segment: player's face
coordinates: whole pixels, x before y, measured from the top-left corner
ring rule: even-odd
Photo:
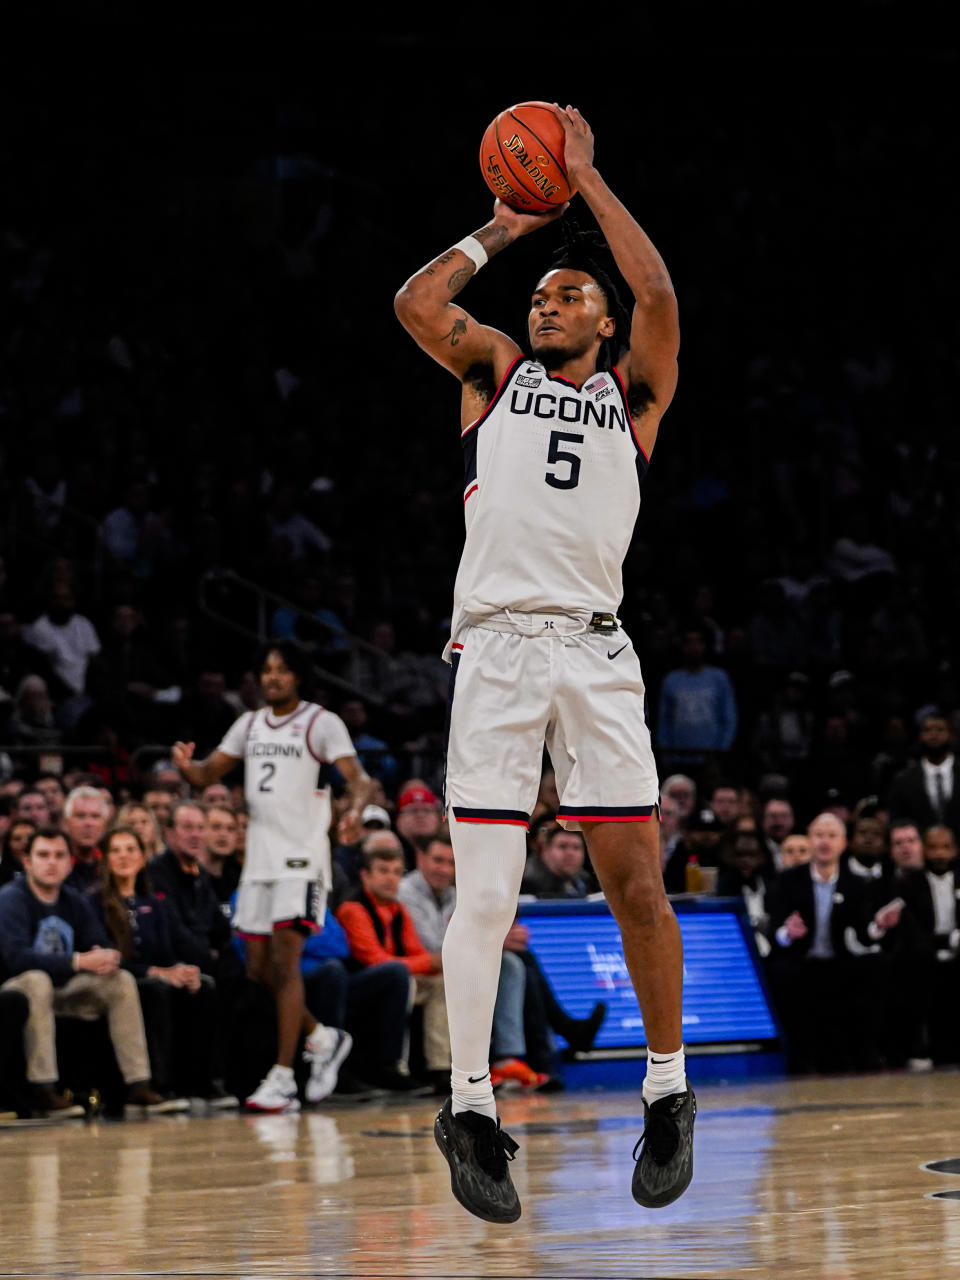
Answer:
[[[299,678],[287,666],[279,652],[274,651],[268,654],[260,674],[261,687],[267,703],[272,706],[282,706],[298,700]]]
[[[615,322],[609,315],[606,298],[596,282],[587,273],[566,269],[559,269],[547,273],[540,281],[532,297],[528,325],[531,352],[533,357],[550,368],[555,368],[590,351],[615,331]]]

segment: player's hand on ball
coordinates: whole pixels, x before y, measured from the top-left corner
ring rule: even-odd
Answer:
[[[569,105],[564,109],[554,104],[558,116],[564,129],[564,159],[568,178],[573,186],[577,186],[580,175],[593,166],[594,150],[594,136],[589,125],[577,109]]]
[[[569,207],[569,201],[546,213],[530,213],[520,212],[508,205],[498,198],[494,205],[494,220],[506,228],[513,239],[537,230],[561,217]]]

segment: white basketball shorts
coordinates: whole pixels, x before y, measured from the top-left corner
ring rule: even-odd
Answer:
[[[315,880],[294,878],[274,881],[241,881],[237,891],[236,906],[232,923],[235,930],[243,937],[269,937],[276,929],[293,928],[305,933],[317,933],[322,927],[326,906],[327,895],[322,885]]]
[[[561,617],[543,622],[543,633],[519,634],[487,622],[464,629],[454,645],[445,789],[445,802],[459,822],[528,824],[539,791],[544,744],[553,763],[560,803],[557,817],[567,829],[578,829],[580,822],[648,821],[658,808],[659,786],[649,731],[645,721],[644,688],[639,661],[625,632],[557,634],[552,629],[570,621]]]

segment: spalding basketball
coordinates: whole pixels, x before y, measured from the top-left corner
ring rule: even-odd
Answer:
[[[575,193],[569,182],[564,165],[564,131],[553,107],[544,102],[530,101],[513,106],[503,111],[493,119],[483,135],[480,153],[481,172],[490,190],[504,202],[520,212],[535,213],[547,212],[565,203]]]

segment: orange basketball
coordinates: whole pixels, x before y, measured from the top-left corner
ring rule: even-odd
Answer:
[[[495,117],[484,133],[480,153],[481,171],[490,191],[519,212],[544,213],[564,204],[573,194],[564,166],[564,131],[553,107],[544,102],[530,101],[506,109]]]

